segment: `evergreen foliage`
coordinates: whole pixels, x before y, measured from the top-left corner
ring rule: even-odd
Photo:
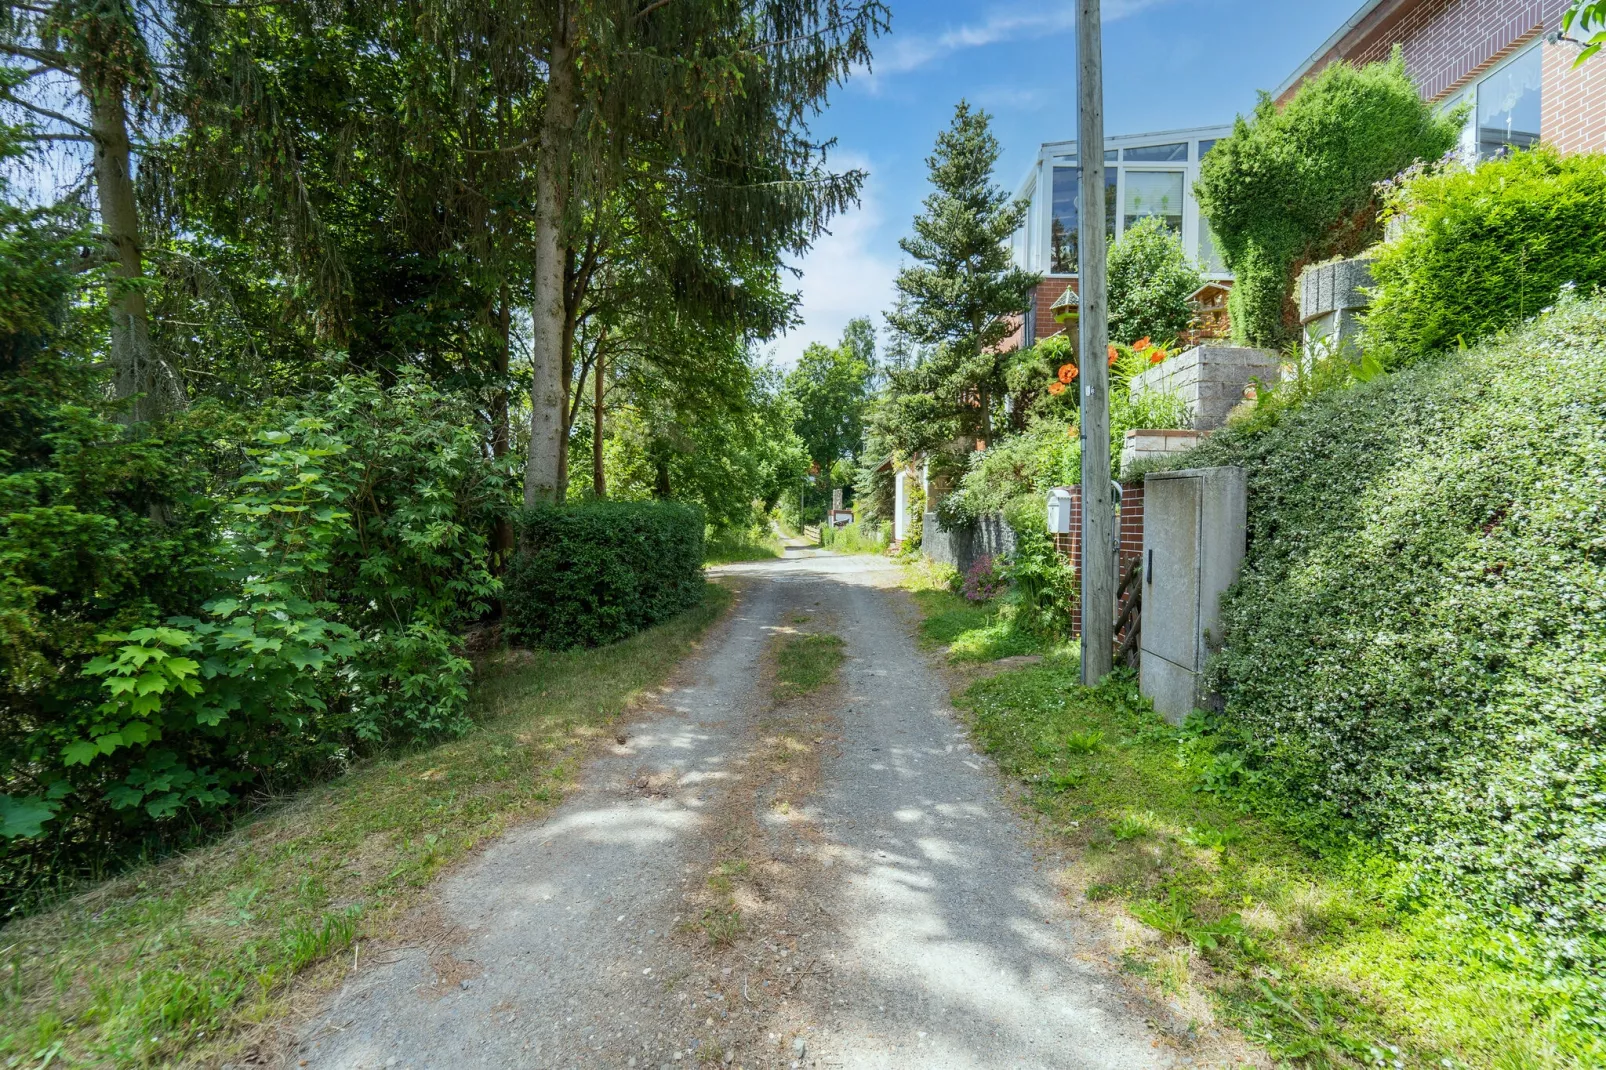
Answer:
[[[879,431],[898,447],[910,452],[949,444],[957,437],[989,441],[996,409],[1004,397],[1004,361],[996,347],[1012,330],[1004,317],[1019,312],[1037,276],[1013,266],[1006,242],[1026,218],[1027,203],[1013,201],[991,179],[1000,149],[989,127],[990,117],[961,100],[949,129],[942,132],[927,163],[934,191],[923,201],[924,211],[914,221],[914,234],[899,242],[915,263],[902,269],[897,277],[898,303],[887,319],[893,330],[918,351],[915,361],[890,371],[888,395],[876,418]]]
[[[1279,350],[1290,340],[1298,318],[1291,299],[1293,283],[1303,265],[1358,252],[1379,238],[1377,185],[1418,161],[1439,159],[1458,143],[1463,117],[1460,111],[1442,115],[1419,97],[1398,50],[1390,60],[1358,68],[1339,60],[1302,85],[1282,108],[1264,93],[1250,118],[1237,117],[1232,134],[1218,142],[1203,162],[1195,193],[1236,281],[1229,301],[1236,342]]]
[[[1470,903],[1481,923],[1518,934],[1487,949],[1508,965],[1550,973],[1575,1027],[1606,1028],[1606,872],[1597,837],[1606,815],[1606,607],[1600,532],[1606,509],[1606,300],[1572,298],[1514,334],[1347,389],[1331,389],[1254,426],[1229,427],[1178,462],[1186,466],[1239,464],[1249,472],[1249,552],[1241,579],[1223,601],[1224,647],[1212,671],[1225,700],[1220,776],[1246,779],[1289,800],[1313,835],[1350,827],[1379,837],[1430,879]]]
[[[1109,338],[1128,345],[1145,337],[1165,345],[1188,330],[1193,314],[1188,298],[1205,282],[1201,265],[1190,260],[1179,238],[1171,232],[1159,216],[1152,216],[1139,220],[1111,245],[1108,255],[1108,306]]]
[[[699,509],[677,503],[594,502],[572,505],[526,508],[520,519],[520,548],[507,575],[506,630],[514,640],[533,646],[559,650],[615,642],[699,603],[703,596],[704,517]]]
[[[1374,250],[1374,296],[1364,321],[1363,347],[1387,366],[1397,368],[1461,342],[1470,343],[1519,322],[1554,303],[1563,286],[1571,284],[1586,292],[1606,284],[1606,156],[1584,154],[1563,156],[1543,147],[1480,163],[1474,170],[1455,165],[1429,173],[1419,170],[1389,189],[1387,211],[1400,219],[1402,234]]]

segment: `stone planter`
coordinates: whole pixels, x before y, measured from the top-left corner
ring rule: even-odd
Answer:
[[[1276,353],[1251,348],[1206,344],[1196,346],[1145,371],[1131,380],[1130,390],[1135,395],[1150,391],[1179,394],[1191,413],[1190,430],[1209,431],[1223,426],[1229,412],[1243,401],[1245,389],[1253,379],[1269,385],[1279,378],[1281,361]]]
[[[1300,275],[1298,287],[1300,316],[1307,353],[1330,352],[1345,344],[1353,345],[1359,333],[1361,315],[1369,305],[1371,296],[1365,291],[1372,286],[1371,258],[1356,258],[1307,267]]]

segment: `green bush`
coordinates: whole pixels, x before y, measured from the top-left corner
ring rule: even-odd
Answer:
[[[703,596],[703,511],[693,506],[668,502],[600,502],[526,509],[519,521],[520,546],[506,577],[505,628],[510,639],[532,646],[554,649],[601,645],[622,639],[697,604]]]
[[[1111,340],[1128,345],[1146,336],[1161,344],[1172,341],[1188,329],[1193,313],[1187,299],[1203,284],[1204,276],[1199,264],[1190,260],[1179,238],[1172,233],[1159,216],[1143,218],[1111,245],[1108,255],[1108,333]]]
[[[1415,173],[1390,191],[1386,210],[1401,218],[1403,233],[1378,248],[1373,271],[1377,289],[1365,321],[1364,348],[1394,368],[1455,344],[1458,338],[1470,342],[1529,317],[1555,301],[1564,283],[1573,283],[1585,292],[1606,282],[1606,155],[1561,156],[1549,148],[1542,148],[1484,162],[1472,170],[1457,165],[1432,173]]]
[[[1203,162],[1195,193],[1236,279],[1230,300],[1234,337],[1240,342],[1279,350],[1292,337],[1292,287],[1299,265],[1359,252],[1378,238],[1376,185],[1420,160],[1438,160],[1458,143],[1461,113],[1439,114],[1418,96],[1397,49],[1391,60],[1357,69],[1346,62],[1335,62],[1302,86],[1281,109],[1264,93],[1251,118],[1238,117],[1232,134],[1218,142]]]
[[[1332,825],[1356,827],[1378,837],[1466,901],[1486,924],[1519,927],[1545,950],[1531,965],[1567,979],[1556,991],[1576,993],[1597,1031],[1606,1022],[1606,852],[1606,553],[1606,298],[1566,299],[1556,311],[1499,340],[1345,389],[1328,390],[1252,429],[1230,426],[1183,460],[1186,465],[1241,464],[1249,473],[1249,551],[1241,578],[1223,603],[1224,649],[1212,668],[1239,756],[1228,765]],[[1515,956],[1522,940],[1488,951]]]

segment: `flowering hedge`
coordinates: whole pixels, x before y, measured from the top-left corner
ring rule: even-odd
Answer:
[[[1571,299],[1529,326],[1486,345],[1319,397],[1258,432],[1229,427],[1184,459],[1185,465],[1236,463],[1248,469],[1250,546],[1242,578],[1224,601],[1225,647],[1213,671],[1240,754],[1226,763],[1275,791],[1381,838],[1470,903],[1491,925],[1525,931],[1544,969],[1582,979],[1591,1028],[1606,1029],[1606,561],[1606,298]]]

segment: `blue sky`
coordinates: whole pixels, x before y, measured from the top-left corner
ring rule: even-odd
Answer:
[[[813,341],[834,342],[852,316],[870,315],[881,332],[902,253],[897,244],[928,191],[925,161],[961,96],[989,111],[1002,149],[996,179],[1013,191],[1043,141],[1074,138],[1075,0],[892,0],[892,31],[877,43],[872,71],[849,80],[814,124],[816,134],[839,141],[829,161],[834,168],[863,167],[870,173],[861,209],[833,221],[832,230],[799,264],[805,323],[772,345],[773,357],[788,365]],[[1111,135],[1224,123],[1253,107],[1258,89],[1274,89],[1360,6],[1360,0],[1103,0],[1106,128]]]

